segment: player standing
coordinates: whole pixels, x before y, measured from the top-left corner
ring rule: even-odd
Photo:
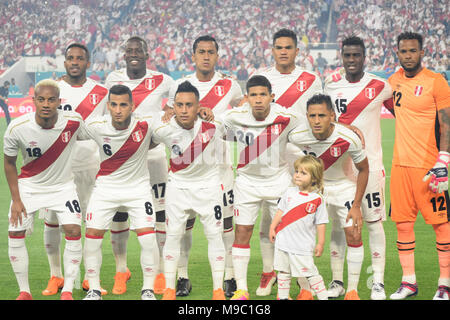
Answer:
[[[57,217],[57,222],[63,226],[66,243],[63,256],[65,271],[64,276],[65,280],[61,295],[61,300],[73,300],[72,293],[74,282],[78,275],[82,256],[81,229],[81,210],[74,182],[70,160],[76,140],[84,125],[80,115],[73,112],[67,113],[57,109],[60,104],[58,84],[52,80],[43,80],[36,85],[33,100],[37,111],[27,114],[12,121],[6,131],[4,138],[4,164],[5,172],[12,198],[9,215],[9,230],[8,253],[12,267],[19,285],[20,293],[17,300],[32,300],[28,279],[28,268],[29,262],[25,239],[25,231],[32,226],[35,213],[41,209],[46,209],[54,211]],[[20,151],[24,161],[20,175],[17,174],[16,161]]]
[[[230,77],[214,70],[219,57],[218,52],[219,47],[215,39],[210,36],[201,36],[194,41],[192,58],[195,65],[196,71],[176,81],[169,92],[169,99],[167,104],[172,108],[174,104],[174,97],[179,84],[185,81],[189,81],[199,91],[200,105],[207,108],[211,109],[216,119],[226,111],[229,106],[236,107],[243,98],[242,90],[237,82]],[[224,187],[223,202],[224,206],[223,210],[224,222],[223,240],[227,254],[224,280],[225,294],[227,297],[231,297],[236,288],[231,255],[231,248],[234,240],[233,223],[233,190],[234,174],[231,161],[228,142],[223,141],[224,156],[219,166]],[[181,242],[182,243],[178,269],[177,292],[177,296],[187,296],[192,288],[188,275],[188,262],[189,254],[192,243],[192,230],[195,221],[195,217],[187,221],[186,230]]]
[[[298,127],[289,134],[289,140],[300,147],[305,154],[311,154],[321,159],[324,163],[324,194],[327,204],[328,212],[335,229],[344,229],[347,247],[348,285],[345,300],[359,300],[357,289],[359,278],[364,256],[364,250],[361,236],[362,222],[361,204],[367,184],[369,172],[368,160],[359,137],[351,130],[338,123],[333,123],[335,115],[330,97],[319,93],[307,101],[307,118],[310,125]],[[347,170],[351,169],[352,162],[356,167],[358,174],[355,182],[349,178]]]
[[[124,50],[124,57],[126,68],[111,72],[107,77],[105,82],[107,89],[117,84],[122,84],[128,86],[132,92],[136,112],[142,115],[146,115],[161,111],[163,98],[168,92],[173,83],[173,79],[168,75],[160,72],[147,69],[146,64],[149,56],[147,43],[141,37],[133,36],[127,40]],[[157,239],[161,256],[165,240],[165,231],[164,227],[165,219],[164,207],[168,166],[164,146],[160,145],[148,152],[148,166],[150,173],[150,180],[155,207]],[[127,267],[127,242],[129,235],[129,230],[126,213],[121,212],[116,215],[111,226],[111,240],[116,262],[116,269],[115,284],[113,290],[114,295],[126,292],[126,283],[131,274]],[[155,285],[155,293],[160,294],[165,287],[161,265],[160,272],[157,277]]]
[[[270,81],[274,95],[275,102],[280,105],[289,109],[290,112],[302,116],[306,114],[306,101],[316,93],[322,93],[322,83],[319,76],[314,73],[302,69],[296,65],[295,61],[300,49],[297,46],[297,36],[293,31],[286,29],[282,29],[274,33],[272,53],[275,63],[273,66],[258,70],[254,75],[263,75]],[[261,252],[263,263],[263,271],[259,287],[258,288],[256,294],[260,296],[266,296],[270,294],[272,286],[276,280],[276,274],[273,270],[273,259],[274,247],[269,238],[269,228],[272,220],[265,208],[261,219],[260,230]],[[293,164],[298,157],[304,155],[301,151],[288,142],[287,151],[287,161],[292,175],[294,171]],[[308,292],[301,292],[301,299],[313,298]],[[300,279],[298,284],[302,283],[302,288],[308,289],[308,282]]]
[[[385,201],[385,172],[383,164],[380,121],[381,109],[383,104],[392,110],[392,89],[387,81],[364,71],[365,51],[365,45],[361,38],[353,36],[347,38],[342,41],[341,51],[343,70],[328,77],[325,81],[324,92],[331,97],[338,122],[357,127],[362,131],[365,138],[365,147],[369,162],[370,171],[368,183],[362,204],[362,211],[364,220],[368,229],[373,271],[373,281],[371,299],[376,300],[382,300],[386,299],[384,288],[385,248],[386,244],[384,231],[382,223],[386,218]],[[331,255],[331,266],[333,275],[329,290],[329,297],[336,298],[345,293],[343,280],[346,240],[342,229],[336,227],[331,233],[330,251]]]
[[[101,300],[100,283],[100,272],[102,260],[102,245],[104,233],[110,228],[116,212],[127,212],[130,218],[130,228],[136,231],[141,248],[141,266],[143,273],[143,284],[141,294],[142,300],[155,300],[153,289],[159,258],[154,227],[155,223],[155,217],[150,189],[149,174],[147,166],[147,155],[151,141],[153,117],[150,115],[145,117],[133,113],[134,107],[131,90],[125,85],[116,85],[110,88],[108,99],[108,108],[110,115],[91,119],[86,122],[86,129],[89,136],[96,142],[99,147],[101,161],[94,188],[89,201],[86,217],[85,261],[87,277],[90,287],[84,300]]]
[[[60,90],[60,94],[61,104],[58,108],[67,111],[74,111],[80,114],[83,120],[102,115],[106,112],[107,89],[102,85],[91,79],[86,77],[86,72],[90,65],[90,55],[86,46],[78,43],[73,43],[66,48],[64,65],[67,72],[58,83]],[[91,192],[95,182],[95,177],[99,167],[99,161],[98,148],[96,144],[93,140],[80,140],[75,143],[72,161],[72,169],[82,212],[84,217]],[[64,280],[62,277],[60,259],[60,245],[61,237],[57,218],[55,213],[47,210],[44,215],[45,222],[44,227],[44,242],[50,266],[51,277],[46,289],[41,293],[44,295],[52,295],[57,293],[58,289],[63,286]],[[83,288],[88,291],[89,287],[86,279],[83,283]],[[106,290],[102,289],[102,294],[107,294]]]
[[[401,284],[398,290],[389,297],[393,299],[403,299],[417,294],[418,288],[416,281],[414,259],[415,242],[414,225],[419,209],[426,223],[431,224],[435,232],[440,272],[435,300],[450,300],[450,238],[448,182],[448,166],[450,159],[450,89],[442,75],[433,72],[422,66],[421,62],[424,55],[422,35],[406,31],[397,37],[397,55],[402,68],[389,78],[393,93],[396,124],[394,151],[391,174],[391,218],[396,224],[398,234],[397,243],[400,262],[403,273]]]

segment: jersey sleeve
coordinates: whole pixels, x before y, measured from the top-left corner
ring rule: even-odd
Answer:
[[[241,87],[240,86],[237,82],[238,81],[232,81],[232,89],[231,87],[232,93],[232,97],[229,104],[230,104],[231,107],[235,107],[238,106],[239,102],[244,98]]]
[[[309,130],[305,125],[301,124],[291,130],[288,135],[288,141],[297,146],[301,146],[304,145],[304,141],[305,141]]]
[[[167,105],[172,108],[174,107],[174,103],[175,95],[176,92],[178,87],[178,83],[177,81],[173,81],[168,92],[168,98]]]
[[[356,134],[349,130],[350,140],[349,138],[350,144],[348,151],[350,155],[350,156],[355,164],[362,162],[367,156],[366,152],[365,151],[362,146],[362,142]]]
[[[328,214],[324,197],[321,197],[321,202],[317,209],[315,216],[314,223],[317,224],[325,224],[329,222]]]
[[[4,141],[3,150],[4,154],[8,156],[13,157],[17,156],[19,152],[19,141],[15,134],[14,130],[12,130],[11,124],[7,129],[4,135]]]
[[[287,208],[287,195],[289,188],[282,196],[278,204],[278,209],[282,211],[283,213],[286,212]]]
[[[435,82],[433,87],[434,91],[433,96],[435,100],[437,110],[445,109],[446,108],[450,107],[450,90],[449,86],[447,82],[442,75],[438,74],[436,74]]]

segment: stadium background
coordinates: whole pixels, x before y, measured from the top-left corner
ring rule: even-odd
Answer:
[[[124,1],[101,0],[45,1],[19,0],[12,2],[1,0],[0,5],[0,85],[14,78],[17,87],[10,87],[9,108],[12,118],[34,110],[31,99],[34,83],[45,78],[57,78],[64,74],[63,53],[66,46],[75,41],[85,43],[91,51],[91,66],[87,76],[102,82],[110,71],[124,67],[121,47],[126,39],[132,35],[142,36],[149,45],[150,58],[147,62],[148,68],[164,72],[176,79],[194,71],[191,56],[191,45],[198,36],[208,34],[214,36],[219,44],[219,60],[217,69],[234,77],[242,84],[254,70],[272,64],[271,43],[273,33],[284,26],[293,30],[298,34],[300,51],[297,62],[302,68],[316,72],[323,78],[340,67],[339,44],[341,39],[351,34],[356,34],[364,39],[367,47],[366,70],[386,78],[399,67],[395,54],[396,36],[403,30],[417,31],[425,36],[424,47],[425,51],[424,66],[450,77],[448,54],[449,9],[446,1],[427,0],[423,1],[391,1],[371,0],[363,2],[351,0],[275,1],[258,0],[246,1],[231,0],[151,1],[138,0]],[[436,289],[438,273],[437,257],[433,229],[425,224],[420,216],[416,224],[416,260],[419,294],[415,299],[431,299]],[[10,196],[4,172],[0,169],[0,267],[0,300],[14,299],[17,295],[17,284],[7,256],[7,218]],[[210,299],[211,291],[210,269],[206,257],[206,246],[201,225],[197,222],[194,234],[194,243],[190,261],[190,272],[194,288],[189,299]],[[30,257],[30,284],[34,299],[58,299],[60,295],[49,297],[40,295],[48,279],[48,264],[42,242],[42,221],[37,219],[34,234],[26,240]],[[395,245],[396,235],[395,227],[388,217],[385,224],[387,251],[385,283],[387,295],[396,290],[402,276]],[[129,242],[129,267],[133,273],[128,292],[122,296],[107,295],[104,299],[139,299],[141,280],[139,260],[139,245],[132,235]],[[395,122],[384,110],[382,124],[384,159],[387,175],[386,206],[389,210],[389,182]],[[253,300],[261,270],[257,229],[251,242],[252,258],[249,270],[249,289]],[[102,286],[111,291],[115,266],[108,235],[103,246]],[[361,299],[369,299],[370,291],[367,285],[371,280],[370,257],[367,248],[359,288]],[[315,261],[327,284],[330,280],[328,246],[321,257]],[[0,133],[2,137],[6,128],[3,111],[0,109]],[[81,290],[75,290],[74,297],[79,299],[84,296]],[[292,296],[297,295],[297,288],[294,284],[291,290]],[[274,287],[273,294],[265,299],[275,299],[277,291]],[[367,233],[363,231],[366,246],[368,246]],[[3,149],[3,138],[0,144]]]

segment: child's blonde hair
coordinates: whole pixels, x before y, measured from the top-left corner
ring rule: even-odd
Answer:
[[[297,172],[300,167],[305,169],[311,176],[311,185],[321,193],[323,193],[323,185],[324,165],[322,159],[315,157],[311,155],[306,155],[297,159],[294,163],[294,167]]]

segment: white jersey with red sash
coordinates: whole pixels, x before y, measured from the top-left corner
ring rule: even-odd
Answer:
[[[277,233],[275,243],[275,247],[280,250],[295,254],[312,256],[316,241],[316,225],[321,224],[328,223],[328,215],[325,202],[323,196],[315,192],[307,193],[299,191],[298,187],[289,187],[282,196],[279,202],[278,207],[283,213],[281,221],[276,230]]]
[[[100,159],[101,159],[100,168],[97,174],[95,186],[103,188],[107,190],[121,190],[125,193],[134,193],[141,188],[149,189],[149,174],[147,166],[147,155],[151,139],[154,116],[150,115],[145,117],[132,114],[130,123],[127,129],[119,130],[113,127],[110,114],[102,117],[89,119],[86,123],[86,130],[90,137],[95,140],[99,147]]]
[[[270,111],[267,117],[263,121],[259,121],[254,118],[250,105],[246,102],[244,105],[227,111],[222,118],[224,124],[228,134],[233,134],[237,142],[238,161],[237,166],[237,174],[236,181],[251,186],[255,184],[260,186],[273,185],[281,181],[291,181],[288,170],[288,166],[285,159],[285,155],[288,133],[298,125],[298,118],[283,107],[275,103],[270,103]]]
[[[220,185],[219,171],[218,167],[222,144],[221,139],[224,133],[222,126],[219,122],[208,122],[197,119],[192,129],[183,129],[173,117],[168,123],[159,122],[155,124],[154,134],[152,139],[156,143],[164,143],[170,150],[170,164],[168,181],[175,183],[177,188],[189,188],[196,184],[205,187]]]
[[[352,169],[352,163],[358,163],[362,161],[366,158],[366,153],[358,136],[351,130],[339,124],[334,124],[334,129],[331,136],[324,140],[319,140],[315,138],[309,126],[302,125],[292,131],[289,135],[289,141],[302,149],[305,154],[311,154],[323,160],[324,166],[324,185],[338,184],[347,181],[351,181],[348,177]]]
[[[80,114],[84,120],[94,117],[101,116],[106,113],[106,108],[108,96],[108,91],[106,87],[89,78],[87,78],[85,83],[80,86],[72,86],[63,80],[58,81],[60,92],[61,104],[60,109],[67,111],[74,111]],[[90,139],[85,141],[77,141],[75,147],[72,160],[72,167],[74,172],[84,171],[90,168],[98,168],[98,152],[96,143]]]
[[[325,82],[324,92],[330,96],[335,108],[337,118],[339,122],[355,126],[361,130],[364,135],[366,150],[371,171],[383,170],[381,136],[380,119],[382,104],[392,109],[392,89],[388,82],[372,74],[366,72],[360,81],[353,83],[346,80],[345,73],[340,72],[329,76]]]
[[[20,151],[23,158],[23,166],[21,167],[18,181],[21,191],[37,193],[42,192],[48,192],[52,190],[60,190],[69,184],[73,184],[73,177],[71,163],[71,156],[75,142],[78,136],[84,139],[84,123],[80,115],[74,112],[65,112],[58,110],[58,119],[54,126],[50,129],[44,129],[36,123],[35,117],[35,113],[29,113],[11,121],[4,135],[4,154],[10,156],[17,156]]]
[[[256,71],[254,75],[263,75],[269,80],[272,86],[272,91],[275,95],[274,101],[281,106],[291,109],[290,111],[297,115],[300,114],[306,116],[306,101],[315,94],[322,92],[322,83],[319,76],[312,72],[304,70],[297,66],[295,68],[291,73],[285,74],[278,71],[275,66],[271,66]]]

